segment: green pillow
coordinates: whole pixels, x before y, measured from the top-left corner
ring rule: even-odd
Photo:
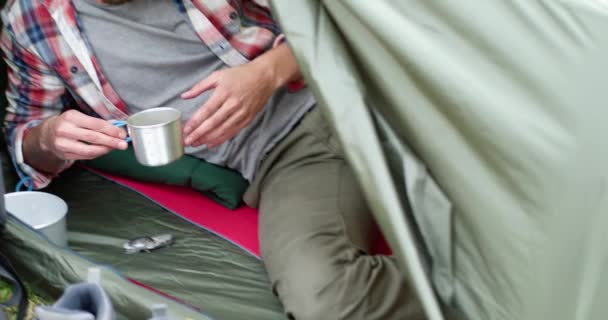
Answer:
[[[130,145],[128,150],[123,151],[117,150],[99,158],[83,162],[86,166],[100,170],[105,172],[135,179],[139,181],[161,183],[180,186],[187,186],[199,191],[221,205],[234,210],[241,205],[242,196],[249,185],[247,181],[236,171],[209,163],[197,158],[185,155],[178,160],[168,165],[156,167],[147,167],[138,163]]]

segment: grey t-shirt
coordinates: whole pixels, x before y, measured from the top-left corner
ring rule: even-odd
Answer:
[[[172,0],[136,0],[119,5],[100,4],[93,0],[77,0],[73,2],[78,14],[79,21],[106,78],[126,104],[130,114],[146,109],[158,107],[172,107],[182,111],[184,122],[208,99],[212,91],[207,92],[192,100],[180,99],[181,94],[214,71],[228,67],[198,38],[185,13],[180,12]],[[289,93],[285,90],[278,90],[250,125],[239,132],[235,138],[213,149],[208,149],[204,146],[196,148],[186,147],[187,153],[214,163],[232,168],[240,172],[247,180],[252,180],[262,159],[279,140],[286,136],[306,112],[316,104],[308,88],[294,93]]]

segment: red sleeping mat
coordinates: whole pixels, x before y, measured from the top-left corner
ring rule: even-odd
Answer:
[[[245,206],[232,211],[214,202],[198,192],[190,188],[143,182],[101,172],[97,170],[92,170],[108,179],[125,186],[145,196],[159,205],[189,221],[232,242],[251,253],[259,257],[260,255],[258,236],[258,210]],[[390,254],[390,250],[382,238],[379,238],[375,247],[374,253],[383,254]]]

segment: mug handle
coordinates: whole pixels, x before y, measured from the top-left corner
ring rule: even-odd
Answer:
[[[123,120],[113,120],[115,121],[111,121],[111,123],[112,125],[117,127],[122,128],[127,126],[127,122]],[[131,138],[132,137],[128,136],[125,139],[125,140],[127,143],[131,142]],[[127,129],[127,133],[128,135],[128,130]]]
[[[15,192],[20,192],[22,189],[26,184],[27,182],[27,191],[33,191],[33,179],[29,177],[25,176],[24,177],[20,179],[15,188]]]

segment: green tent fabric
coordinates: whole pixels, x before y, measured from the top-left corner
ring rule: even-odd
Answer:
[[[0,233],[0,252],[10,258],[19,274],[31,287],[33,291],[54,301],[66,286],[86,279],[87,269],[96,266],[102,269],[102,284],[112,299],[120,320],[146,319],[150,317],[150,307],[157,303],[168,304],[171,319],[190,319],[195,320],[222,319],[283,320],[282,306],[272,292],[262,261],[236,245],[165,210],[138,193],[76,166],[66,172],[43,191],[55,194],[67,202],[69,210],[67,221],[69,248],[61,248],[50,243],[43,237],[14,218],[10,217]],[[121,245],[129,239],[145,235],[171,233],[176,239],[172,246],[150,253],[127,255]],[[0,149],[5,187],[9,190],[14,187],[17,177],[4,147]],[[175,301],[128,281],[127,277],[179,300]]]
[[[136,179],[140,181],[161,183],[180,186],[187,186],[199,191],[218,203],[230,209],[235,209],[241,204],[243,195],[249,184],[239,173],[233,170],[215,165],[193,157],[185,155],[173,163],[158,167],[149,167],[139,164],[136,159],[131,144],[128,150],[117,150],[97,159],[83,162],[86,166],[106,172]]]
[[[440,309],[447,306],[463,313],[469,319],[498,320],[572,320],[608,318],[608,245],[608,198],[606,189],[608,154],[606,71],[608,67],[608,4],[599,0],[487,0],[442,1],[438,0],[371,1],[311,0],[307,1],[273,1],[275,11],[308,83],[337,131],[382,230],[417,291],[430,319],[450,318]]]

